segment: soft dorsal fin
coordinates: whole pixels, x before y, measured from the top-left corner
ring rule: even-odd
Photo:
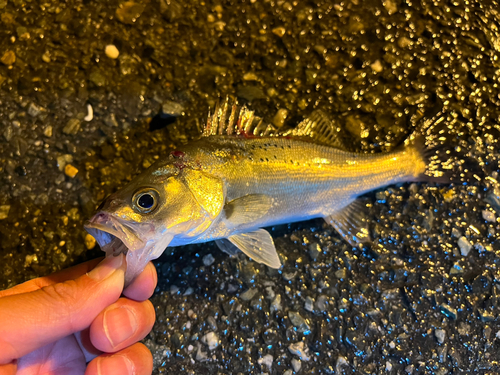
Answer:
[[[255,261],[276,269],[280,267],[281,263],[271,236],[265,229],[258,229],[257,231],[232,235],[227,239],[217,240],[216,243],[221,250],[231,255],[235,254],[235,248],[240,250]]]
[[[223,103],[217,102],[213,115],[209,112],[206,125],[201,136],[206,137],[217,135],[240,135],[263,136],[271,136],[277,133],[276,129],[271,125],[264,124],[261,118],[255,116],[254,111],[249,110],[246,106],[239,108],[235,100],[231,106],[229,97],[226,97]]]
[[[325,113],[320,110],[316,110],[308,117],[298,124],[296,128],[292,129],[282,135],[296,137],[307,137],[312,138],[313,141],[319,143],[340,149],[350,151],[343,140],[340,134],[340,129]]]

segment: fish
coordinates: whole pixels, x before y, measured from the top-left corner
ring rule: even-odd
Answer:
[[[366,215],[367,206],[358,198],[368,192],[393,184],[443,178],[443,174],[435,170],[429,173],[430,161],[434,154],[425,147],[421,136],[413,135],[407,138],[402,146],[386,153],[362,153],[349,151],[339,135],[338,127],[321,111],[315,111],[290,131],[281,133],[271,125],[267,125],[245,106],[241,107],[227,99],[210,114],[200,138],[172,151],[140,173],[125,186],[104,200],[93,217],[85,223],[85,228],[96,240],[108,257],[125,252],[127,262],[126,283],[130,283],[144,268],[149,261],[158,258],[167,247],[214,241],[223,252],[234,255],[241,251],[253,260],[273,268],[280,268],[281,262],[272,237],[265,227],[323,217],[352,247],[371,242]]]

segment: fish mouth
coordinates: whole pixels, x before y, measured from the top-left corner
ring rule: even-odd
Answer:
[[[127,254],[128,250],[135,251],[139,250],[145,247],[147,243],[137,233],[149,234],[152,230],[151,225],[139,223],[132,223],[121,220],[109,214],[100,212],[85,223],[84,228],[94,237],[101,248],[108,255],[112,254],[116,256],[122,253]]]
[[[123,220],[105,212],[99,212],[83,225],[87,232],[95,238],[102,250],[106,252],[106,256],[117,256],[122,253],[126,254],[127,269],[125,273],[125,286],[128,286],[143,270],[150,260],[158,258],[168,246],[174,235],[161,231],[152,224],[148,223],[140,223]]]

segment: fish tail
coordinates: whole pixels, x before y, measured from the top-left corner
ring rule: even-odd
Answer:
[[[417,128],[404,142],[404,151],[411,155],[414,162],[414,176],[411,180],[417,182],[423,181],[441,183],[445,184],[458,181],[457,177],[453,173],[453,169],[456,160],[455,155],[455,148],[450,139],[443,135],[444,133],[439,131],[440,124],[445,120],[443,116],[439,115],[432,119],[425,121],[423,125]]]

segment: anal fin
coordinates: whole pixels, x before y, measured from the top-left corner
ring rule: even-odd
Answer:
[[[371,242],[366,215],[366,206],[361,200],[355,200],[341,210],[324,218],[327,223],[333,226],[338,233],[352,246],[355,247],[362,244]]]
[[[271,236],[265,229],[259,229],[259,230],[252,232],[233,235],[227,239],[217,240],[216,243],[220,249],[229,254],[234,255],[235,251],[234,247],[240,250],[255,261],[276,269],[280,267],[281,263]]]

